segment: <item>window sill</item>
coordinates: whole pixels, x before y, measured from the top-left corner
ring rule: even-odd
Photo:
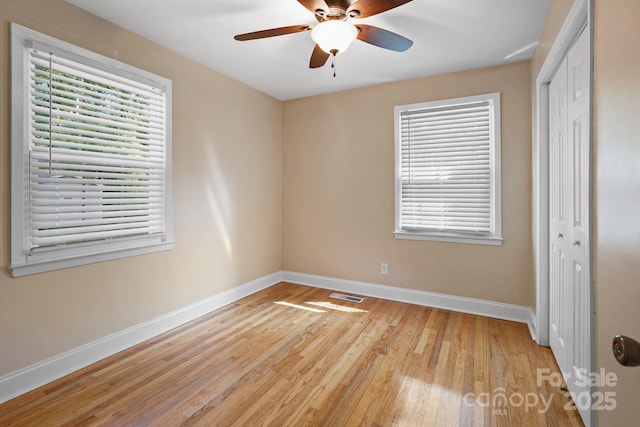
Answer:
[[[20,264],[11,265],[9,268],[13,277],[18,277],[50,271],[110,260],[127,257],[153,253],[172,249],[174,242],[164,242],[155,244],[138,247],[133,247],[122,249],[116,249],[99,253],[80,255],[66,258],[30,261]]]
[[[395,231],[394,235],[396,239],[409,240],[414,240],[433,241],[455,243],[484,245],[495,246],[501,246],[503,241],[502,237],[474,237],[458,235],[445,234],[425,233],[401,231]]]

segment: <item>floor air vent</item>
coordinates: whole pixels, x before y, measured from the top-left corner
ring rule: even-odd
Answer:
[[[347,301],[360,303],[364,301],[364,298],[347,295],[340,294],[336,293],[332,293],[329,298],[333,298]]]

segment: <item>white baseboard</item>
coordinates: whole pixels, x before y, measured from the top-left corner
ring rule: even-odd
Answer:
[[[0,403],[4,402],[64,376],[114,354],[144,341],[254,293],[267,288],[281,281],[281,272],[276,272],[222,292],[206,299],[94,341],[6,375],[0,377]]]
[[[361,295],[414,304],[444,309],[523,323],[528,324],[530,332],[534,331],[532,323],[532,312],[530,307],[470,298],[402,288],[356,281],[346,280],[287,271],[282,271],[282,281]]]
[[[529,329],[531,335],[533,340],[537,343],[540,344],[538,341],[537,328],[537,316],[535,310],[531,307],[529,308],[530,314],[530,318],[528,323]]]

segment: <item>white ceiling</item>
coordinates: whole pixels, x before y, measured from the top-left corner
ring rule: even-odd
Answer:
[[[349,49],[336,57],[336,78],[332,77],[329,60],[323,68],[309,69],[308,64],[314,44],[308,32],[242,42],[232,39],[237,34],[284,26],[317,23],[313,14],[295,0],[111,0],[107,1],[85,0],[66,0],[70,3],[152,40],[280,100],[286,100],[363,86],[520,61],[530,58],[543,26],[551,0],[416,0],[375,16],[350,22],[360,22],[390,30],[413,40],[414,44],[408,51],[401,53],[379,48],[356,40]]]

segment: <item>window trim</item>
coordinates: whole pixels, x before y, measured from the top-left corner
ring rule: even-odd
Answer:
[[[396,239],[418,240],[498,246],[502,245],[501,206],[501,114],[500,93],[490,93],[480,95],[394,106],[394,128],[395,198],[395,214],[394,235]],[[490,147],[491,157],[491,208],[491,225],[492,233],[487,236],[475,236],[463,233],[435,231],[410,231],[401,228],[402,167],[401,163],[402,159],[401,123],[400,118],[402,112],[415,109],[439,108],[476,102],[489,101],[493,106],[492,142]]]
[[[172,86],[171,80],[109,58],[11,22],[11,155],[11,260],[9,268],[13,277],[21,276],[131,256],[173,249],[172,209],[172,173],[171,112]],[[41,253],[29,255],[29,209],[28,192],[26,188],[29,184],[25,171],[29,171],[29,102],[26,93],[29,83],[29,56],[26,50],[33,45],[49,47],[53,53],[59,52],[74,60],[164,89],[166,102],[165,109],[165,127],[166,131],[165,154],[164,213],[165,219],[164,239],[153,241],[142,238],[68,248],[58,253],[55,249]]]

